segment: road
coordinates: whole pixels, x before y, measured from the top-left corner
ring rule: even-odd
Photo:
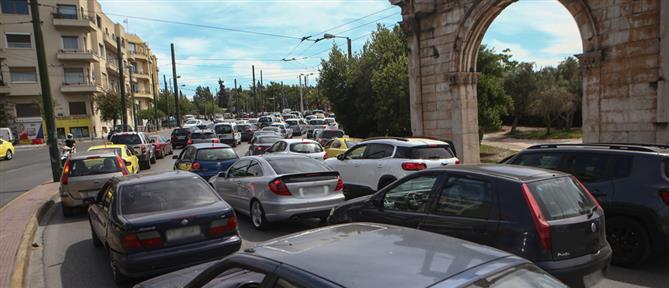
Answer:
[[[90,229],[85,215],[64,219],[58,203],[47,214],[37,231],[35,241],[38,246],[32,251],[27,287],[69,288],[90,287],[117,287],[112,280],[106,256],[101,249],[93,247],[90,236]],[[612,267],[607,279],[599,283],[596,287],[661,287],[669,283],[669,275],[665,272],[669,270],[669,260],[653,259],[638,269],[624,269],[617,267]],[[318,220],[276,224],[270,231],[262,232],[256,230],[252,227],[249,218],[239,215],[239,228],[243,241],[243,248],[248,247],[260,242],[284,235],[320,226]],[[156,172],[172,170],[173,159],[159,159],[157,164],[153,165],[150,171]],[[245,144],[236,148],[239,155],[243,155],[249,146]]]

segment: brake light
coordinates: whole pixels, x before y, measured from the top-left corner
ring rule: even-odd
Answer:
[[[528,205],[530,212],[532,215],[533,220],[536,231],[539,237],[539,241],[541,245],[544,250],[550,252],[552,248],[550,231],[550,227],[539,206],[534,197],[531,193],[529,188],[526,184],[522,184],[522,188],[524,197]]]
[[[121,240],[122,247],[127,250],[145,247],[143,248],[152,248],[159,247],[163,245],[163,241],[160,235],[157,231],[151,231],[149,232],[143,232],[138,234],[134,233],[128,234],[124,236]]]
[[[667,205],[669,205],[669,189],[662,189],[664,190],[660,190],[660,196],[663,202]]]
[[[193,144],[192,140],[190,138],[187,142],[188,145]]]
[[[342,179],[339,175],[338,177],[338,181],[335,189],[336,192],[341,191],[343,190],[344,186],[344,184]]]
[[[68,184],[68,180],[70,169],[70,160],[68,159],[65,164],[61,175],[61,185],[66,185]]]
[[[259,146],[256,146],[255,149],[256,151],[260,151],[264,150],[263,147]]]
[[[412,171],[417,171],[422,170],[427,168],[426,164],[425,163],[407,162],[403,162],[401,166],[403,170]]]
[[[234,231],[237,227],[237,221],[235,217],[235,216],[228,217],[230,218],[212,221],[209,227],[207,232],[209,236],[218,236],[230,231]]]
[[[200,169],[201,168],[201,164],[198,162],[196,162],[192,164],[191,167],[191,171],[196,171]]]
[[[458,158],[455,162],[456,166],[457,165],[461,164],[461,162]]]
[[[146,152],[146,146],[142,144],[141,147],[141,152],[144,153]]]
[[[287,186],[279,179],[276,179],[269,183],[269,187],[271,191],[275,194],[282,196],[288,196],[292,195],[289,190]]]
[[[121,243],[123,248],[126,249],[136,249],[141,247],[141,243],[137,235],[135,234],[127,234],[122,238]]]
[[[116,159],[118,164],[120,168],[121,166],[121,171],[123,176],[127,176],[129,173],[129,172],[125,164],[124,160],[117,156]]]
[[[220,143],[220,140],[218,139],[214,139],[213,138],[212,143]]]
[[[598,207],[599,209],[603,209],[599,202],[598,201],[589,191],[576,177],[572,176],[572,180],[583,190]]]

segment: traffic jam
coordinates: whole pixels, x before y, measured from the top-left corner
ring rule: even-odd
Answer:
[[[107,143],[64,155],[59,191],[63,216],[87,215],[93,244],[107,259],[114,282],[143,287],[591,287],[604,278],[611,266],[636,267],[653,255],[669,251],[669,189],[669,163],[666,147],[607,144],[535,145],[495,164],[463,165],[458,158],[458,148],[450,140],[425,137],[378,137],[363,139],[349,137],[331,112],[317,110],[304,112],[262,113],[256,118],[217,118],[210,121],[187,114],[183,126],[172,129],[170,137],[118,130],[109,136]],[[248,220],[255,230],[270,231],[279,223],[289,223],[316,218],[319,227],[269,240],[243,250],[238,224]],[[625,205],[651,211],[637,221],[623,216],[620,207]],[[151,173],[151,167],[159,161],[174,161],[172,172]],[[641,197],[618,192],[630,185],[655,191]],[[236,147],[247,141],[249,150],[238,154]]]

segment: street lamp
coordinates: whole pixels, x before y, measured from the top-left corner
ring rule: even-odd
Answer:
[[[305,78],[305,85],[306,87],[307,80],[309,75],[313,75],[313,71],[312,73],[306,74],[299,74],[298,79],[299,79],[300,91],[300,111],[303,115],[304,113],[304,103],[303,98],[302,81],[302,76],[306,77]]]
[[[348,37],[339,36],[327,33],[325,33],[322,39],[329,39],[340,38],[344,38],[347,40],[348,56],[350,60],[352,57],[352,40]]]

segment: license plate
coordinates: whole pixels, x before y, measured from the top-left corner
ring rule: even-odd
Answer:
[[[199,226],[188,226],[190,227],[186,227],[180,228],[167,230],[166,233],[166,237],[167,241],[172,241],[199,236],[201,231]]]
[[[186,136],[178,136],[177,139],[182,140],[186,139]]]
[[[592,287],[603,279],[603,275],[602,270],[598,270],[588,275],[584,276],[584,281],[585,287]]]

